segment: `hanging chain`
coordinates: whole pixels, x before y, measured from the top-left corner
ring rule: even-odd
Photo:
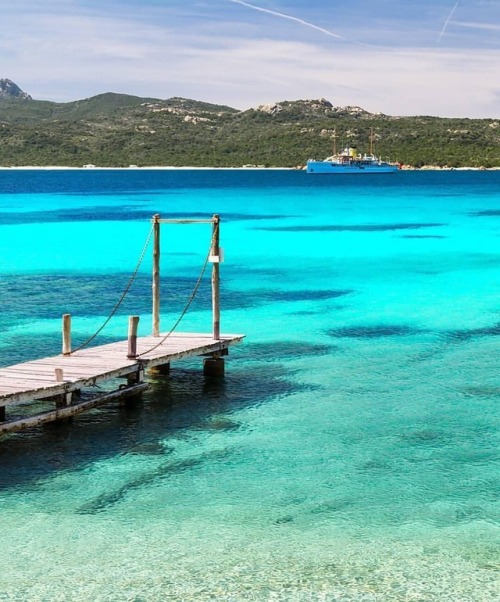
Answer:
[[[199,289],[211,255],[214,243],[218,235],[219,229],[219,222],[215,223],[213,233],[211,238],[208,252],[199,275],[192,292],[182,312],[168,333],[162,337],[162,338],[157,344],[135,357],[139,358],[153,351],[162,345],[171,335],[176,329],[189,309],[196,296]]]
[[[120,298],[104,322],[92,336],[91,336],[83,343],[70,353],[73,353],[82,349],[91,343],[107,325],[121,305],[129,291],[137,275],[151,240],[153,232],[153,226],[151,226],[150,230],[138,261],[134,271],[130,277],[128,282]]]

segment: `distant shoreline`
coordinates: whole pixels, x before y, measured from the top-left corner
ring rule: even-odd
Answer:
[[[108,167],[94,166],[90,167],[84,166],[80,167],[64,166],[12,166],[10,167],[0,166],[0,170],[82,170],[86,171],[105,170],[192,170],[240,170],[244,171],[255,170],[300,170],[303,168],[273,167],[250,166],[246,167],[220,167],[176,166],[148,166]]]
[[[78,167],[68,166],[0,166],[0,171],[15,170],[82,170],[87,171],[120,170],[163,170],[167,171],[186,170],[195,170],[206,171],[213,170],[244,171],[260,170],[273,171],[305,171],[305,167],[274,167],[252,166],[228,167],[169,166],[143,166],[141,167],[133,165],[126,167],[104,167],[91,165]],[[500,171],[500,166],[488,168],[484,167],[441,167],[428,165],[417,168],[410,166],[402,166],[400,171]]]

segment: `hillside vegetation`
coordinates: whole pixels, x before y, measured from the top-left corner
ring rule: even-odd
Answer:
[[[25,98],[0,97],[0,166],[41,166],[56,165],[79,166],[90,163],[99,166],[203,166],[226,167],[248,165],[287,167],[303,166],[309,158],[323,159],[332,153],[332,133],[336,130],[338,147],[348,143],[363,153],[369,150],[370,131],[373,127],[376,155],[414,167],[426,165],[456,167],[500,167],[500,122],[492,119],[439,118],[430,116],[398,117],[370,113],[357,107],[335,107],[325,99],[287,101],[243,111],[232,108],[180,98],[163,100],[107,93],[92,98],[66,103],[56,103]]]

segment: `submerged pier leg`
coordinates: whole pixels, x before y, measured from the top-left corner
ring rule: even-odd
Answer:
[[[144,370],[142,366],[140,369],[134,372],[127,375],[127,385],[130,386],[140,384],[144,382]]]
[[[149,369],[148,372],[152,375],[165,375],[165,376],[170,374],[170,363],[166,363],[166,364],[159,365]]]
[[[204,367],[203,365],[204,376],[209,377],[225,377],[225,361],[222,357],[218,356],[214,356],[209,358],[204,359]]]
[[[72,392],[68,392],[55,397],[55,404],[57,409],[66,407],[70,406],[73,400],[73,394]]]
[[[127,384],[120,387],[120,404],[129,407],[135,406],[136,402],[142,399],[142,393],[148,389],[148,384],[144,382],[144,369],[142,365],[138,370],[126,376]]]

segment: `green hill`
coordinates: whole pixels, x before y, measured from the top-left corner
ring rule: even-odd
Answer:
[[[413,166],[488,167],[500,166],[500,122],[490,119],[441,118],[428,116],[398,117],[370,113],[357,107],[335,107],[325,99],[287,101],[243,111],[229,107],[180,98],[165,100],[108,93],[73,102],[57,103],[14,97],[0,97],[0,166],[39,166],[56,165],[79,166],[90,163],[99,166],[154,166],[161,165],[184,166],[239,166],[248,164],[283,167],[303,166],[309,158],[321,159],[332,153],[332,134],[335,129],[339,146],[349,143],[362,152],[368,151],[370,132],[373,127],[376,155]]]

